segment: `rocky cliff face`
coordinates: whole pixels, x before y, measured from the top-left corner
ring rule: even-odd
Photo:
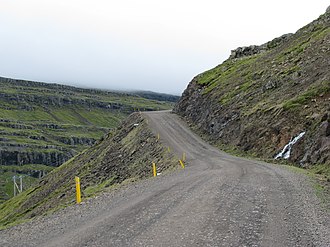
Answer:
[[[168,109],[171,103],[148,100],[131,94],[79,88],[57,84],[51,84],[13,79],[0,77],[0,165],[11,165],[42,164],[50,166],[58,166],[94,143],[112,128],[117,126],[120,120],[129,114],[139,109],[145,110]]]
[[[291,35],[285,35],[263,45],[240,48],[233,50],[229,59],[216,67],[197,76],[189,83],[174,111],[185,118],[211,141],[225,149],[237,149],[258,156],[266,158],[275,158],[292,139],[305,131],[305,133],[291,148],[288,157],[290,161],[305,166],[322,163],[330,164],[330,27],[330,14],[328,10],[324,15]]]
[[[231,54],[229,58],[230,59],[240,58],[257,54],[264,52],[265,52],[274,48],[277,46],[282,44],[286,42],[292,35],[293,34],[285,34],[280,37],[276,38],[271,41],[259,46],[255,45],[253,45],[246,47],[239,47],[236,49],[231,51]]]

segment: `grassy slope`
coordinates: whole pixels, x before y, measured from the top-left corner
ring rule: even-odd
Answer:
[[[329,47],[330,37],[330,13],[326,13],[317,20],[301,29],[282,44],[261,53],[236,59],[229,59],[216,67],[197,76],[190,84],[175,109],[180,114],[196,125],[196,128],[210,140],[227,150],[237,150],[256,157],[271,158],[282,149],[285,144],[294,136],[301,132],[306,130],[305,141],[296,145],[296,152],[292,154],[292,161],[299,163],[307,153],[306,164],[329,163],[329,149],[323,143],[328,142],[326,131],[321,128],[329,124],[330,71],[329,66],[330,51]],[[317,149],[317,145],[322,148]]]
[[[243,114],[248,116],[258,111],[269,111],[278,108],[282,108],[286,110],[301,108],[305,104],[310,102],[314,97],[318,97],[320,94],[327,95],[330,91],[330,83],[326,78],[318,77],[313,81],[296,84],[294,76],[296,76],[295,72],[302,72],[303,69],[299,66],[300,62],[313,52],[313,44],[329,39],[330,31],[329,25],[320,26],[311,33],[304,33],[301,29],[299,37],[293,40],[288,44],[258,55],[250,56],[235,60],[228,60],[215,68],[200,75],[197,82],[205,87],[204,94],[208,94],[219,99],[219,103],[225,106],[240,103],[239,100],[244,99],[246,103],[241,105]],[[280,90],[273,90],[280,85],[274,85],[274,89],[267,92],[260,91],[264,85],[264,78],[279,83],[283,80]],[[327,65],[323,64],[323,71],[327,71]],[[270,66],[277,69],[270,70]]]
[[[27,189],[33,185],[39,180],[39,176],[42,176],[52,171],[54,167],[47,166],[39,164],[31,164],[29,165],[25,165],[17,166],[13,165],[9,166],[0,166],[0,180],[3,184],[0,184],[0,204],[5,201],[9,199],[14,196],[13,185],[13,176],[18,176],[16,177],[23,176],[23,190]]]
[[[140,97],[127,94],[83,89],[65,86],[33,82],[19,81],[0,78],[0,151],[9,150],[16,159],[18,153],[37,153],[45,154],[50,153],[62,154],[64,158],[51,165],[56,165],[75,154],[82,151],[118,125],[129,114],[138,110],[147,110],[170,109],[173,103],[145,99]],[[9,169],[0,165],[0,202],[13,195],[12,176],[18,172],[14,165]],[[15,165],[28,165],[32,163],[43,164],[39,161],[32,162],[22,159],[19,164],[11,158],[6,157]],[[35,179],[26,176],[25,180],[27,185]],[[37,168],[47,171],[46,166]],[[29,176],[24,170],[20,172]],[[3,155],[0,160],[6,159]]]
[[[99,192],[125,181],[132,181],[153,176],[152,175],[151,165],[153,161],[158,164],[157,168],[159,173],[178,166],[178,162],[174,158],[157,140],[148,127],[145,120],[137,113],[130,116],[118,129],[90,148],[81,153],[54,170],[46,176],[35,186],[0,205],[0,227],[6,227],[31,218],[37,215],[45,214],[66,206],[73,204],[75,200],[74,177],[79,176],[81,180],[83,198],[92,196]],[[138,127],[133,125],[138,123]]]

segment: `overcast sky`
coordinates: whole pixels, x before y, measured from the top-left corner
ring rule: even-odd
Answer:
[[[48,82],[54,82],[79,86],[109,89],[140,89],[177,94],[181,94],[191,79],[196,75],[219,64],[229,57],[231,50],[241,46],[264,43],[280,35],[295,31],[323,14],[329,4],[328,0],[248,0],[137,0],[0,0],[0,76]]]

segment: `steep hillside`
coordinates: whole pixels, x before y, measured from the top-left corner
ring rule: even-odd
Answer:
[[[260,46],[241,47],[233,51],[230,57],[220,65],[195,77],[189,84],[175,108],[174,111],[184,117],[209,140],[227,150],[234,150],[265,158],[274,158],[283,159],[288,158],[292,162],[305,166],[316,164],[330,164],[330,18],[329,7],[327,12],[316,20],[302,28],[294,34],[284,35]],[[287,145],[291,139],[292,151]],[[282,150],[286,145],[286,151]]]
[[[121,120],[134,111],[168,109],[172,107],[172,103],[145,99],[139,96],[126,93],[120,93],[78,88],[62,85],[10,79],[0,77],[0,187],[0,201],[9,198],[13,192],[12,176],[18,173],[29,176],[23,179],[25,187],[52,169],[48,167],[57,167],[81,151],[92,145],[111,129],[117,127]]]
[[[152,177],[152,162],[157,163],[157,172],[163,172],[169,169],[174,169],[178,164],[177,160],[160,143],[148,127],[145,121],[139,113],[135,113],[123,122],[117,130],[105,136],[103,140],[98,142],[90,148],[71,159],[42,178],[37,185],[0,205],[0,228],[20,221],[29,219],[35,216],[42,215],[66,206],[75,203],[75,186],[74,177],[79,176],[81,180],[83,198],[90,197],[101,191],[124,182],[131,182],[143,178]]]

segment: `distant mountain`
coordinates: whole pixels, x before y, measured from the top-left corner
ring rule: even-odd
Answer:
[[[170,109],[174,103],[164,101],[150,100],[131,94],[79,88],[63,85],[11,79],[0,77],[0,198],[7,198],[12,195],[12,188],[7,185],[12,184],[11,177],[16,173],[30,175],[24,180],[29,183],[33,181],[33,177],[41,176],[49,171],[49,167],[57,167],[81,151],[92,145],[110,130],[118,126],[122,119],[135,111],[146,111]],[[1,188],[5,189],[5,194]]]
[[[248,153],[249,155],[272,159],[285,159],[305,167],[317,164],[324,164],[328,171],[330,166],[330,8],[327,12],[311,23],[300,29],[294,34],[284,35],[260,46],[241,47],[232,51],[231,56],[221,64],[210,70],[196,76],[189,84],[182,97],[173,110],[188,120],[203,136],[227,151]]]
[[[180,98],[180,96],[173,95],[169,94],[160,93],[149,91],[135,91],[131,92],[133,95],[137,95],[144,98],[154,100],[162,101],[173,102],[173,103],[177,102]]]

